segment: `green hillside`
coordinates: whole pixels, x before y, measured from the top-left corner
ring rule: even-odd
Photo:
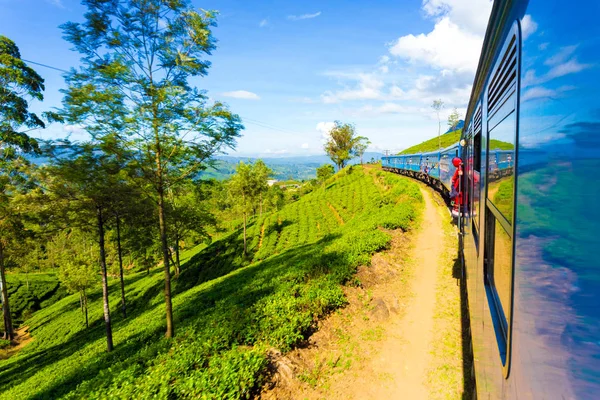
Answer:
[[[40,309],[54,303],[67,295],[66,290],[59,285],[58,277],[52,273],[32,273],[28,274],[9,274],[7,277],[7,289],[11,311],[14,321],[18,323]]]
[[[417,184],[405,178],[377,170],[351,167],[337,174],[323,187],[286,206],[281,211],[254,218],[249,229],[249,255],[242,257],[242,232],[237,231],[212,243],[189,252],[180,277],[174,281],[173,303],[176,332],[176,339],[164,339],[164,323],[163,271],[159,268],[125,277],[129,317],[124,320],[119,312],[118,280],[112,279],[109,286],[115,350],[109,354],[106,350],[100,290],[90,294],[90,328],[86,330],[77,295],[69,296],[37,312],[25,322],[34,339],[14,357],[0,361],[0,399],[84,398],[89,399],[133,398],[223,398],[234,399],[250,397],[266,376],[267,350],[274,347],[286,351],[297,345],[315,329],[317,319],[346,303],[341,285],[355,283],[353,276],[358,265],[368,265],[372,254],[389,246],[391,236],[382,228],[410,230],[422,207],[422,199]]]
[[[406,149],[398,154],[410,154],[428,152],[434,151],[440,149],[440,142],[442,149],[456,143],[460,140],[462,129],[457,130],[441,135],[439,140],[437,136],[433,138],[416,145],[410,147]]]

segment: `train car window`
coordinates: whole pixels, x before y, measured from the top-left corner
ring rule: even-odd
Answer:
[[[486,293],[505,376],[508,376],[510,362],[510,325],[512,308],[513,252],[513,213],[515,206],[514,194],[517,129],[517,95],[519,71],[519,52],[520,40],[518,26],[515,22],[511,34],[505,42],[487,85],[486,97],[487,117],[484,122],[488,132],[482,144],[481,140],[483,131],[475,132],[474,147],[479,147],[480,151],[473,150],[477,154],[482,154],[486,157],[473,162],[481,169],[481,160],[485,160],[486,190],[485,194],[484,259],[484,280]]]

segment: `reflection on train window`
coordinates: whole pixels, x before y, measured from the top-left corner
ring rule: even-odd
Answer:
[[[512,223],[514,177],[515,141],[515,113],[513,110],[507,117],[489,132],[488,171],[488,198],[509,223]]]
[[[481,149],[481,130],[473,137],[473,186],[472,190],[473,204],[472,211],[473,225],[475,228],[475,235],[478,235],[479,231],[479,224],[480,202],[480,193]]]
[[[494,252],[494,259],[492,268],[493,272],[493,279],[495,288],[502,307],[504,319],[502,322],[505,328],[509,319],[511,293],[512,259],[512,243],[510,237],[500,223],[495,223],[495,229]]]
[[[485,267],[485,281],[489,304],[495,328],[499,346],[500,354],[503,364],[506,362],[506,356],[508,336],[508,330],[512,303],[512,283],[513,265],[512,242],[511,235],[506,230],[506,225],[500,222],[489,209],[486,220]]]

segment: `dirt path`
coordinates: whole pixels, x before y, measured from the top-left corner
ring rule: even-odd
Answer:
[[[23,326],[15,330],[15,338],[13,341],[13,345],[5,349],[0,349],[0,359],[6,359],[17,353],[20,350],[33,340],[29,332],[29,326]]]
[[[345,223],[341,216],[340,216],[338,212],[332,204],[328,202],[327,204],[330,209],[338,221],[340,225],[344,225]]]
[[[360,267],[357,277],[361,283],[361,287],[349,287],[345,289],[349,305],[326,319],[310,339],[307,348],[294,350],[285,356],[275,355],[276,363],[286,373],[276,374],[276,387],[263,391],[261,398],[266,399],[404,399],[461,398],[463,386],[462,371],[460,293],[452,276],[453,259],[456,249],[455,233],[450,224],[447,210],[433,198],[430,190],[423,186],[424,210],[420,229],[408,235],[394,230],[391,250],[374,255],[371,267]]]
[[[259,241],[258,248],[259,250],[262,246],[263,240],[265,231],[266,223],[263,223],[262,227],[261,228]]]
[[[438,264],[442,255],[444,241],[441,218],[429,192],[421,188],[425,203],[425,207],[421,229],[416,236],[413,259],[416,266],[411,284],[414,295],[407,308],[407,313],[390,327],[388,337],[383,342],[378,356],[372,361],[374,371],[378,374],[387,373],[390,383],[385,385],[360,384],[355,389],[355,398],[392,399],[390,398],[428,399],[428,390],[425,385],[427,376],[433,333]]]

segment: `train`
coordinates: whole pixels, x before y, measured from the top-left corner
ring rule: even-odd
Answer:
[[[465,125],[458,143],[431,153],[388,156],[382,158],[383,169],[423,180],[448,195],[455,167],[448,161],[457,156],[462,160],[461,186],[463,202],[458,223],[466,301],[468,308],[476,391],[476,397],[482,399],[600,399],[600,261],[597,253],[600,249],[600,184],[600,24],[600,1],[584,1],[568,4],[557,0],[494,1],[465,117]]]

